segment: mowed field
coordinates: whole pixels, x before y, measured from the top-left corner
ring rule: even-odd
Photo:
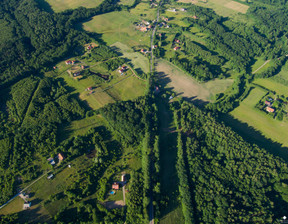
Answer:
[[[92,8],[96,7],[101,4],[104,0],[46,0],[50,5],[54,11],[54,12],[58,12],[63,11],[67,9],[73,9],[77,8],[81,6],[88,8]]]
[[[211,101],[214,95],[218,93],[224,92],[231,84],[232,86],[233,81],[232,79],[220,80],[218,79],[204,83],[198,83],[193,77],[186,74],[180,69],[171,63],[164,60],[157,60],[156,70],[159,75],[159,82],[166,86],[168,88],[170,88],[181,96],[187,98],[191,99],[195,99],[205,101]]]
[[[150,38],[150,34],[148,31],[147,33],[136,30],[134,23],[140,21],[141,21],[139,17],[131,13],[123,12],[112,12],[101,15],[95,16],[92,20],[83,24],[83,29],[91,32],[95,32],[102,35],[102,40],[106,42],[108,46],[117,42],[120,42],[127,45],[131,47],[138,45],[149,45]]]
[[[135,52],[128,46],[122,43],[118,42],[117,42],[110,46],[114,49],[114,50],[122,54],[122,57],[129,59],[133,65],[135,70],[140,72],[141,74],[141,71],[145,73],[148,73],[149,71],[149,59],[139,52]]]
[[[195,4],[204,7],[211,8],[218,14],[225,17],[234,16],[239,13],[245,14],[248,11],[249,7],[248,5],[242,4],[238,2],[229,0],[207,0],[206,3],[203,1],[196,1]]]
[[[283,121],[279,121],[272,118],[263,112],[259,111],[255,106],[258,101],[266,94],[265,90],[256,87],[251,91],[249,95],[235,110],[230,113],[233,117],[241,121],[242,122],[246,123],[250,126],[259,131],[267,138],[277,142],[281,144],[286,147],[288,146],[287,129],[288,131],[288,123]]]

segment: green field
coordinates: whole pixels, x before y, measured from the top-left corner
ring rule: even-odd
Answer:
[[[145,73],[148,73],[149,71],[149,61],[147,57],[146,57],[142,54],[138,52],[134,52],[130,47],[122,43],[118,42],[117,42],[110,46],[115,48],[115,50],[124,55],[121,56],[128,59],[129,59],[133,65],[135,70],[137,71],[139,69]]]
[[[126,5],[130,6],[134,4],[135,0],[120,0],[119,3],[119,4]]]
[[[131,47],[138,45],[149,45],[150,35],[149,33],[143,33],[135,29],[135,26],[132,24],[135,22],[141,21],[137,16],[123,11],[124,12],[114,12],[108,13],[101,15],[96,16],[90,21],[83,24],[83,28],[88,31],[97,33],[102,35],[102,39],[109,45],[113,44],[117,42],[121,42]]]
[[[259,100],[265,95],[267,91],[263,90],[260,88],[254,88],[249,95],[235,110],[231,112],[231,115],[242,122],[246,123],[250,126],[259,131],[267,138],[277,142],[281,144],[286,147],[288,146],[287,132],[288,128],[288,123],[283,121],[279,121],[274,119],[262,112],[258,109],[254,107]]]
[[[273,79],[257,79],[253,82],[268,89],[276,92],[276,94],[281,95],[288,95],[288,86],[282,84],[274,81]]]
[[[51,6],[54,11],[57,12],[63,11],[67,9],[73,9],[77,8],[81,6],[88,8],[92,8],[96,7],[104,1],[102,0],[78,0],[80,1],[74,0],[46,0]]]

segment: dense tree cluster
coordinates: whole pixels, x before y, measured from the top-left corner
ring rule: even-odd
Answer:
[[[217,122],[211,115],[204,112],[187,103],[175,103],[173,106],[178,126],[181,130],[182,134],[182,144],[179,138],[178,143],[178,163],[182,164],[180,172],[178,172],[180,182],[183,181],[191,187],[192,202],[186,202],[190,196],[186,194],[185,188],[180,191],[182,199],[183,212],[185,207],[193,208],[196,220],[195,222],[216,223],[277,223],[281,217],[285,214],[288,203],[286,190],[284,190],[288,179],[288,168],[286,163],[279,158],[273,156],[255,145],[251,145],[246,142],[238,135],[229,128]],[[185,215],[187,224],[191,218]],[[189,175],[184,175],[186,171]]]

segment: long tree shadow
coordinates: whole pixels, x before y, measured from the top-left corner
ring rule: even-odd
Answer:
[[[254,144],[258,145],[259,147],[263,148],[270,153],[281,158],[287,162],[288,162],[288,149],[287,147],[283,147],[280,143],[275,142],[270,139],[267,139],[263,134],[247,124],[240,121],[236,119],[232,116],[228,114],[220,114],[218,120],[223,121],[225,125],[231,127],[233,131],[237,132],[244,140],[253,145]]]

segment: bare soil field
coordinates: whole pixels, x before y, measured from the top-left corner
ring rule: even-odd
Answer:
[[[193,77],[186,74],[180,69],[174,65],[166,61],[162,60],[158,60],[156,64],[156,70],[158,73],[160,83],[169,88],[177,93],[181,96],[192,100],[211,101],[214,94],[218,93],[223,92],[232,84],[233,80],[217,80],[211,81],[204,83],[198,83]]]

